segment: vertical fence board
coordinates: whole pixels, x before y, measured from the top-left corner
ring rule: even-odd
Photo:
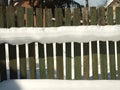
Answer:
[[[36,70],[35,57],[35,43],[31,43],[30,45],[29,43],[29,65],[30,73],[30,77],[31,79],[35,79],[36,77]],[[27,9],[26,12],[26,20],[27,18],[26,22],[26,26],[29,27],[33,27],[34,26],[33,13],[33,8],[25,8]]]
[[[20,78],[22,79],[26,79],[27,78],[26,65],[26,56],[25,49],[25,45],[19,45],[19,52],[20,66]],[[17,12],[16,14],[17,20],[17,27],[24,27],[25,25],[24,11],[24,8],[20,7],[18,7],[16,8]]]
[[[56,60],[57,70],[57,79],[63,79],[63,48],[62,44],[56,44],[56,54],[57,62]],[[62,9],[60,8],[56,8],[55,11],[55,17],[56,21],[55,19],[55,25],[56,27],[61,26],[62,26],[63,22],[62,19],[63,21]]]
[[[17,79],[17,68],[16,55],[16,47],[11,45],[9,45],[9,53],[10,67],[10,78],[13,79]]]
[[[26,69],[27,71],[26,66],[26,56],[25,49],[25,45],[19,45],[19,51],[20,65],[20,78],[22,79],[26,79],[27,78],[27,74]]]
[[[84,52],[83,50],[84,58],[84,79],[89,79],[89,43],[83,43],[83,48]],[[88,17],[88,8],[84,8],[83,11],[83,19],[82,17],[83,21],[83,25],[88,25],[89,24],[88,20],[89,22]]]
[[[39,60],[40,72],[40,79],[45,79],[46,77],[45,62],[44,53],[44,45],[39,43]]]
[[[106,46],[106,42],[104,42],[100,41],[100,56],[101,70],[101,79],[107,79],[107,55]],[[99,21],[99,25],[105,25],[105,8],[102,7],[97,10],[99,10],[98,14],[99,12],[99,18],[98,16],[99,20],[98,23]]]
[[[0,44],[0,76],[1,74],[0,79],[2,81],[7,79],[6,71],[6,67],[5,54],[5,45],[4,44]],[[3,11],[1,6],[0,9],[0,14],[1,12],[0,17],[0,28],[3,28],[4,27],[4,23],[3,18],[4,20],[3,15]]]
[[[17,79],[17,67],[16,54],[16,46],[9,45],[9,53],[10,67],[10,78],[13,79]],[[14,8],[12,7],[7,7],[6,12],[7,24],[7,28],[14,27],[15,27],[15,19]]]
[[[0,44],[0,80],[2,81],[7,79],[6,71],[6,67],[5,54],[5,45],[4,44]]]
[[[37,27],[42,27],[43,26],[42,17],[42,9],[38,8],[36,10],[36,21]]]
[[[29,47],[28,52],[29,50],[29,63],[30,75],[30,79],[35,79],[36,77],[36,68],[35,55],[35,43],[32,43],[28,45]]]
[[[66,43],[66,79],[71,79],[72,78],[71,71],[71,43]],[[70,9],[65,9],[65,26],[70,26],[71,24],[71,14]]]
[[[16,12],[17,22],[17,27],[21,27],[25,26],[25,22],[24,13],[24,8],[22,7],[18,7],[16,8],[17,14]]]
[[[117,44],[117,54],[118,66],[118,78],[120,81],[120,41],[118,41]],[[116,10],[116,24],[120,24],[120,7],[117,7]]]
[[[39,60],[40,74],[40,79],[45,79],[46,77],[45,63],[45,59],[44,50],[44,45],[39,43],[38,47],[39,49]],[[42,27],[43,26],[42,15],[42,9],[38,8],[36,10],[36,21],[37,27]]]
[[[81,48],[79,47],[81,47],[79,43],[74,43],[74,65],[75,79],[77,80],[82,79],[81,72]],[[81,15],[80,17],[81,14],[79,13],[81,13],[79,8],[75,8],[77,9],[74,9],[73,18],[73,25],[77,26],[80,25]]]
[[[115,64],[115,49],[114,42],[109,41],[109,52],[110,56],[109,54],[110,58],[110,79],[116,79],[116,75]],[[108,10],[107,17],[108,17],[107,21],[108,19],[108,24],[111,25],[113,25],[113,7],[109,7]]]
[[[7,28],[14,27],[15,27],[15,17],[14,8],[12,7],[7,7],[6,12],[7,25]]]
[[[3,11],[2,7],[0,7],[0,28],[3,28],[4,26],[4,22]]]
[[[54,65],[53,52],[53,44],[47,44],[47,65],[48,73],[48,77],[49,79],[53,79],[54,77],[54,71],[55,73],[54,69]],[[51,9],[47,9],[46,12],[46,25],[44,26],[51,27],[53,26],[52,17],[52,13]]]
[[[97,51],[97,42],[95,41],[93,42],[92,43],[92,67],[93,79],[98,79],[98,64]],[[90,21],[91,19],[90,25],[97,25],[97,12],[96,7],[91,7],[90,10]]]

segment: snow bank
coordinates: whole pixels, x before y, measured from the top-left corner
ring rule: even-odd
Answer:
[[[26,27],[20,28],[9,28],[11,29],[0,28],[0,43],[9,43],[13,45],[20,44],[30,43],[34,42],[47,43],[55,43],[72,42],[86,42],[99,40],[102,41],[119,41],[120,39],[120,25],[116,25],[112,26],[113,25],[109,25],[105,26],[67,26],[57,27],[41,28],[24,28]]]
[[[118,80],[39,80],[35,79],[34,81],[34,79],[32,80],[28,79],[30,80],[12,80],[4,81],[1,83],[0,84],[0,90],[69,90],[67,89],[72,90],[120,90],[120,81]]]

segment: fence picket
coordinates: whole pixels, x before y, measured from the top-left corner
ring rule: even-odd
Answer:
[[[56,60],[57,70],[57,79],[63,79],[64,75],[63,77],[63,45],[61,44],[56,44],[56,56],[57,62]],[[56,21],[55,19],[55,25],[56,27],[64,25],[63,24],[63,20],[62,22],[63,18],[62,9],[60,8],[56,8],[55,11],[55,17]]]
[[[3,28],[4,26],[4,18],[3,13],[3,9],[4,8],[0,7],[0,14],[1,12],[0,17],[0,28]]]
[[[0,81],[6,80],[7,78],[6,71],[6,67],[5,54],[5,44],[0,44]],[[3,18],[4,20],[3,15],[3,11],[1,6],[0,8],[0,14],[1,12],[0,17],[0,28],[4,28],[4,23]]]
[[[65,43],[66,49],[66,79],[72,79],[71,65],[71,43]],[[65,9],[65,26],[70,26],[71,24],[71,13],[70,9]]]
[[[109,54],[110,58],[110,79],[116,79],[116,75],[115,64],[115,46],[114,42],[109,41],[109,52],[110,56]],[[113,23],[113,7],[109,7],[108,10],[107,17],[108,17],[107,21],[108,19],[108,24],[111,25],[113,25],[114,21]]]
[[[84,58],[84,79],[89,79],[89,43],[83,43],[83,48],[84,52],[83,50]],[[83,8],[83,19],[82,17],[83,21],[83,25],[88,25],[89,24],[88,15],[88,8]]]
[[[53,51],[53,44],[47,44],[47,63],[48,77],[50,79],[54,79],[54,71],[55,73],[54,68],[54,64]],[[47,9],[49,10],[46,10],[46,25],[44,26],[48,27],[52,27],[53,25],[52,17],[52,13],[51,9]]]
[[[5,44],[1,44],[0,47],[0,81],[6,80],[7,78],[6,71],[6,67],[5,54]]]
[[[93,72],[93,77],[91,78],[96,79],[98,79],[98,64],[97,51],[97,41],[93,41],[95,42],[92,42],[92,72],[93,70],[92,74]],[[97,12],[96,7],[91,7],[90,10],[90,21],[91,19],[90,25],[97,25]]]
[[[9,45],[8,48],[9,46],[9,53],[10,67],[10,78],[13,79],[17,79],[17,66],[16,53],[16,46]],[[14,27],[15,27],[15,17],[14,8],[12,7],[7,7],[6,12],[7,26],[7,28]]]
[[[107,58],[106,54],[107,56],[106,46],[106,42],[104,42],[100,41],[100,58],[101,72],[101,79],[107,79],[108,78],[107,75]],[[99,12],[99,18],[98,16],[99,20],[98,23],[99,21],[99,25],[105,25],[105,8],[101,7],[102,8],[99,8],[98,12],[99,10],[98,14]]]
[[[118,41],[117,44],[117,54],[118,66],[118,78],[120,81],[120,41]],[[117,7],[116,10],[116,17],[115,21],[116,19],[116,24],[120,24],[120,14],[119,10],[120,12],[120,7]]]
[[[78,80],[78,79],[82,79],[81,72],[81,47],[80,43],[74,43],[74,68],[75,70],[74,71],[75,75],[75,79]],[[79,8],[75,8],[77,9],[74,9],[73,18],[73,25],[77,26],[81,24],[80,23],[81,18],[80,13],[81,13]]]
[[[26,79],[27,78],[27,74],[26,61],[26,56],[25,49],[25,45],[19,45],[19,52],[20,66],[20,78],[22,79]],[[17,19],[16,17],[17,21],[16,19],[17,27],[24,27],[25,26],[25,22],[23,21],[25,21],[24,12],[24,8],[20,7],[17,7],[16,10],[17,11],[16,15]]]
[[[35,43],[32,43],[28,45],[29,47],[29,65],[30,73],[30,77],[31,79],[35,79],[36,77],[36,67],[35,54]],[[33,15],[34,11],[33,13],[33,8],[26,8],[26,26],[29,27],[34,27],[34,19]]]
[[[36,11],[36,23],[37,27],[42,27],[43,26],[42,17],[42,9],[41,8],[37,8]]]

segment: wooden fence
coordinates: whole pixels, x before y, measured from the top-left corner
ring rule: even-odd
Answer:
[[[38,78],[45,79],[45,78],[52,79],[74,79],[78,80],[83,79],[90,79],[90,75],[93,79],[120,79],[120,42],[114,42],[108,41],[104,42],[100,41],[93,41],[95,42],[83,43],[77,43],[73,42],[60,44],[52,43],[54,44],[47,44],[33,43],[29,44],[12,46],[13,45],[7,44],[0,44],[0,72],[1,82],[2,80],[11,79],[15,79],[19,78],[24,79],[28,78],[32,79],[37,78],[36,74],[39,73],[39,74]],[[114,8],[110,7],[106,9],[102,7],[101,8],[97,8],[93,7],[89,9],[85,8],[83,8],[81,13],[79,8],[75,8],[73,12],[71,14],[71,10],[67,8],[64,10],[57,8],[56,7],[55,12],[53,16],[51,9],[46,9],[44,16],[42,9],[38,8],[34,11],[32,8],[28,8],[16,7],[17,8],[10,7],[5,8],[7,9],[2,9],[0,6],[0,28],[21,27],[44,27],[42,26],[51,27],[65,26],[92,25],[111,25],[120,24],[120,7],[116,8],[115,14],[113,13],[113,9]],[[37,66],[39,71],[37,72],[36,66]],[[52,20],[53,17],[54,15],[55,20]]]

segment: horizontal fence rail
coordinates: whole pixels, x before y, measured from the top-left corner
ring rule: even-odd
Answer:
[[[1,81],[11,79],[20,79],[18,78],[25,79],[29,78],[32,79],[36,78],[45,79],[45,78],[52,79],[74,79],[78,80],[85,79],[120,79],[120,42],[104,41],[106,42],[100,41],[93,41],[95,42],[83,43],[79,43],[73,42],[60,44],[56,43],[50,44],[33,43],[29,44],[17,45],[15,46],[7,44],[0,44],[0,77]],[[33,10],[33,8],[11,7],[7,7],[3,10],[0,6],[0,28],[21,27],[48,27],[69,26],[90,25],[111,25],[120,24],[120,7],[117,7],[114,11],[112,7],[106,8],[103,7],[99,8],[94,7],[88,8],[81,8],[83,9],[76,8],[72,11],[68,8],[65,9],[57,8],[53,11],[51,9],[47,9],[43,10],[40,8],[35,9],[37,10]]]

